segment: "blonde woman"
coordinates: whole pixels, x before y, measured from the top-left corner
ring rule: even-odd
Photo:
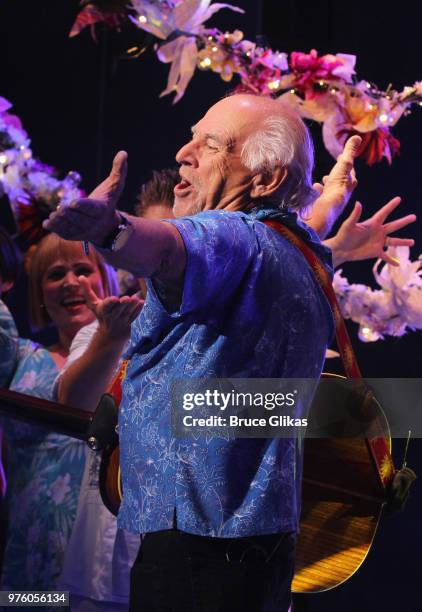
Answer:
[[[1,584],[2,589],[50,590],[55,588],[62,569],[63,560],[75,517],[86,454],[85,443],[49,431],[43,427],[19,423],[10,419],[3,419],[9,444],[8,479],[9,526]],[[5,305],[0,300],[0,379],[9,381],[9,388],[27,394],[51,400],[54,380],[66,361],[72,340],[80,329],[94,320],[94,314],[87,306],[79,278],[85,277],[90,288],[104,298],[116,292],[117,286],[114,273],[93,250],[87,257],[80,243],[68,242],[51,233],[40,242],[31,258],[29,269],[29,278],[32,322],[39,327],[54,323],[59,337],[55,345],[44,347],[31,341],[18,338],[13,328],[13,320]]]

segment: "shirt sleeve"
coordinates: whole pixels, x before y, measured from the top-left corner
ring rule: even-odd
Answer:
[[[19,348],[19,341],[18,334],[14,320],[9,310],[2,300],[0,300],[0,387],[7,386],[12,378],[17,365]]]
[[[184,242],[187,258],[184,282],[182,303],[180,309],[181,315],[209,310],[211,303],[213,309],[218,310],[228,304],[245,282],[259,255],[259,247],[253,224],[242,213],[229,213],[225,211],[210,211],[193,216],[170,221],[178,228]]]
[[[68,357],[63,367],[54,381],[53,392],[53,398],[57,401],[58,393],[58,386],[62,375],[72,363],[82,356],[90,343],[98,327],[98,322],[96,319],[94,322],[83,327],[75,336],[71,344]]]

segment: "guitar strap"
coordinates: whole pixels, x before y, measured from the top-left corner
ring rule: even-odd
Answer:
[[[337,343],[347,378],[360,380],[362,377],[350,339],[332,284],[330,276],[312,249],[294,232],[278,221],[267,219],[264,223],[285,238],[299,250],[306,259],[312,270],[331,307],[334,317]],[[388,440],[382,435],[366,439],[369,450],[375,464],[382,485],[386,488],[391,484],[395,471]]]
[[[125,378],[128,364],[130,360],[123,360],[120,365],[118,370],[108,388],[107,393],[113,396],[117,407],[119,406],[122,398],[122,384]]]

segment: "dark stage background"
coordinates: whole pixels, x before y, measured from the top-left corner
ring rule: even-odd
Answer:
[[[126,49],[145,36],[133,28],[125,27],[121,35],[99,29],[98,44],[93,43],[88,30],[73,40],[67,36],[78,9],[76,0],[46,0],[39,2],[4,0],[0,6],[0,47],[1,67],[0,94],[12,102],[32,140],[33,153],[42,160],[66,171],[76,169],[83,175],[83,187],[88,191],[107,173],[114,153],[123,147],[129,154],[129,177],[122,208],[130,211],[140,184],[149,178],[152,169],[174,165],[174,154],[189,136],[189,127],[229,89],[215,74],[198,72],[181,101],[173,107],[170,97],[158,98],[166,83],[168,66],[159,63],[151,50],[137,60],[118,60]],[[299,3],[294,0],[267,0],[262,3],[250,0],[236,3],[247,11],[245,16],[222,11],[209,22],[223,29],[241,28],[248,39],[264,34],[272,46],[284,51],[317,49],[321,53],[354,53],[358,56],[357,74],[385,88],[391,82],[398,88],[422,78],[420,43],[420,12],[413,3],[389,5],[384,1],[343,3],[326,0]],[[298,610],[331,612],[418,611],[422,609],[420,594],[422,535],[422,491],[417,481],[404,514],[383,521],[366,562],[353,579],[330,593],[298,598]],[[359,185],[354,195],[364,203],[366,217],[393,196],[402,195],[401,215],[416,212],[421,218],[405,233],[416,239],[413,257],[422,252],[422,190],[421,181],[422,143],[422,110],[415,109],[412,115],[400,121],[394,133],[402,142],[402,153],[390,168],[386,161],[370,169],[358,161]],[[421,373],[422,332],[412,333],[401,339],[390,339],[372,344],[363,344],[357,340],[354,324],[350,328],[363,373],[372,377],[419,377]],[[312,128],[317,147],[316,177],[321,177],[333,162],[321,144],[320,131],[317,126]],[[355,282],[372,283],[371,262],[345,266],[346,275]],[[410,447],[407,463],[422,474],[422,444],[415,440]],[[16,307],[22,330],[28,333],[23,318],[25,296],[21,293]],[[399,439],[395,443],[396,463],[401,463],[403,443]],[[0,222],[7,224],[2,207]]]

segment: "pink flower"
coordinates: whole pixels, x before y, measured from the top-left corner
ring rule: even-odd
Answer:
[[[355,56],[340,54],[335,55],[329,54],[319,57],[316,50],[312,48],[311,53],[307,54],[300,52],[292,52],[290,58],[290,63],[292,70],[297,74],[296,86],[306,93],[310,90],[315,82],[319,80],[328,80],[341,79],[349,83],[354,72]]]

